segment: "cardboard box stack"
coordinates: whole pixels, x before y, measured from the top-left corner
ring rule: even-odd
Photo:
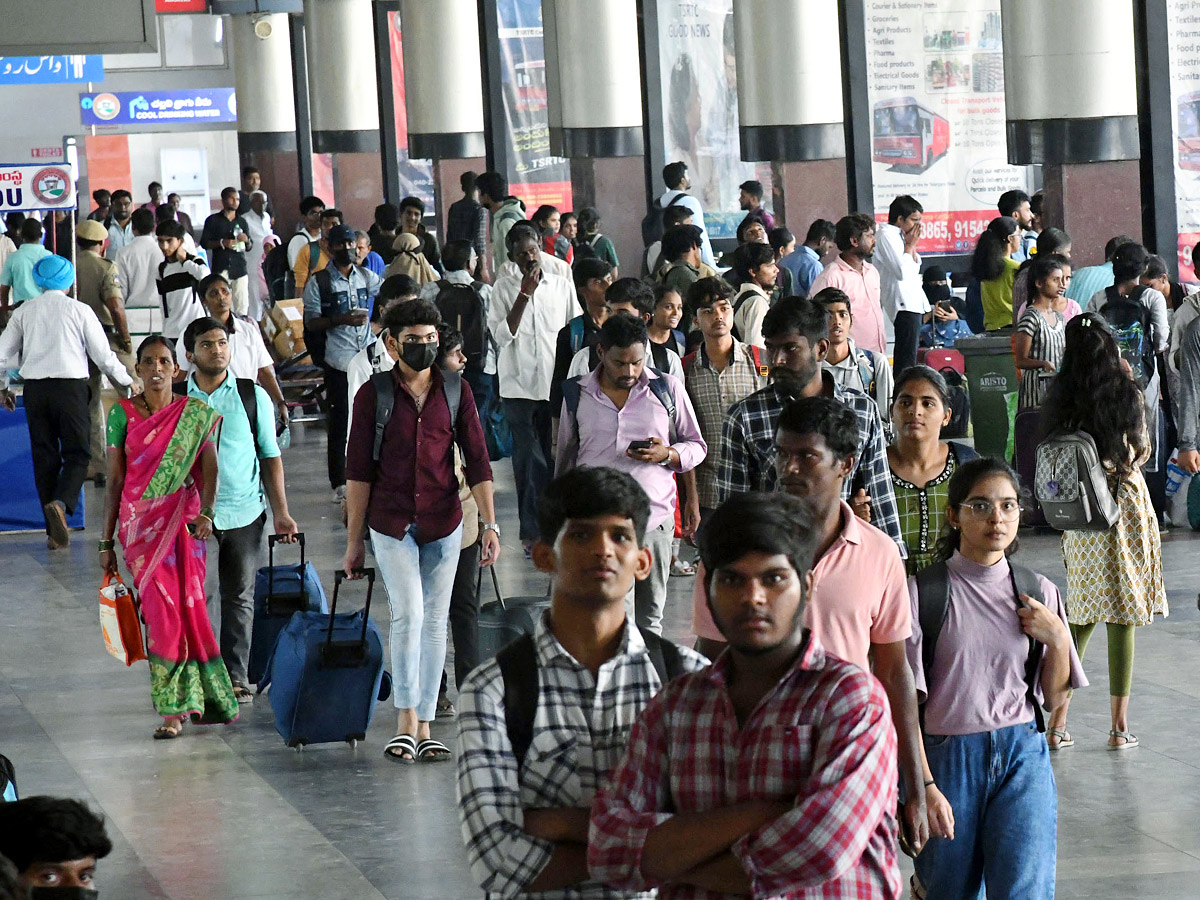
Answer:
[[[303,336],[303,299],[289,299],[276,302],[264,324],[264,335],[281,359],[286,359],[304,351],[305,347]]]

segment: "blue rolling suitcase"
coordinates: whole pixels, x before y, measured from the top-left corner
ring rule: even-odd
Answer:
[[[325,592],[314,567],[305,561],[305,538],[303,533],[297,533],[301,558],[299,564],[274,565],[274,546],[283,540],[283,536],[273,534],[268,537],[269,557],[267,566],[258,570],[255,581],[253,626],[248,668],[248,681],[257,685],[261,680],[279,634],[296,611],[308,611],[328,613],[329,609]]]
[[[301,747],[310,743],[348,741],[353,748],[365,736],[371,722],[377,699],[384,700],[390,692],[390,678],[385,684],[384,651],[380,634],[369,614],[376,570],[369,568],[360,570],[367,580],[366,607],[354,612],[338,613],[336,607],[344,572],[337,571],[330,614],[308,611],[296,612],[280,633],[263,682],[271,686],[269,697],[278,731],[289,747]]]

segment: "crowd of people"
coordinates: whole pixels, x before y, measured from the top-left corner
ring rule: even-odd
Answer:
[[[1104,264],[1072,273],[1070,236],[1034,217],[1037,198],[1009,190],[977,243],[965,296],[919,254],[924,208],[911,196],[896,197],[882,223],[864,212],[811,223],[801,243],[764,208],[761,183],[741,184],[738,244],[717,260],[683,163],[671,163],[643,230],[648,243],[637,276],[621,265],[596,208],[526,210],[500,173],[465,174],[440,242],[419,198],[379,206],[365,232],[316,196],[303,199],[295,234],[280,236],[256,170],[225,191],[198,235],[156,184],[140,209],[126,191],[96,192],[97,209],[75,227],[76,265],[43,247],[40,222],[17,223],[22,243],[0,266],[0,401],[14,408],[6,371],[19,364],[49,547],[69,544],[68,520],[88,475],[106,488],[98,566],[115,575],[122,555],[146,620],[156,739],[178,738],[187,722],[230,723],[253,697],[248,668],[254,585],[271,510],[273,533],[294,539],[280,446],[290,415],[258,323],[278,300],[302,298],[304,349],[324,378],[328,481],[345,526],[344,574],[358,578],[370,548],[388,595],[396,731],[383,752],[399,765],[455,760],[463,835],[473,876],[488,897],[900,897],[899,851],[914,856],[913,897],[1051,897],[1056,873],[1057,794],[1049,757],[1075,745],[1066,721],[1071,692],[1088,684],[1081,660],[1098,623],[1107,628],[1112,751],[1138,747],[1129,719],[1135,629],[1167,613],[1160,544],[1167,454],[1187,473],[1200,473],[1200,303],[1168,277],[1166,264],[1128,237],[1110,240]],[[945,435],[960,397],[922,355],[986,330],[1011,336],[1021,412],[1038,411],[1037,438],[1084,434],[1101,465],[1117,510],[1111,527],[1063,532],[1067,590],[1012,560],[1022,519],[1038,498],[1008,463]],[[479,653],[476,575],[502,552],[491,470],[509,434],[521,550],[550,579],[550,609],[533,631],[489,660]],[[45,817],[87,834],[62,849],[32,850],[38,825],[0,843],[26,885],[45,867],[94,865],[110,846],[86,810],[35,797],[0,809],[0,820]],[[692,575],[692,649],[662,637],[670,577]],[[133,348],[128,313],[151,296],[161,327]],[[456,715],[457,748],[433,738],[430,724]],[[205,599],[206,546],[216,547],[219,591]],[[102,375],[124,393],[105,418],[99,399]],[[446,689],[447,632],[454,645],[457,709]]]

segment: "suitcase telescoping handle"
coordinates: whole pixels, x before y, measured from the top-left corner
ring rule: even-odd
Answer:
[[[375,569],[371,567],[354,569],[356,575],[367,580],[367,592],[364,610],[361,640],[366,641],[372,595],[376,574]],[[344,571],[339,569],[335,572],[334,591],[330,606],[329,622],[326,645],[333,644],[333,631],[340,585],[347,577]]]
[[[497,599],[500,603],[502,609],[507,609],[500,587],[496,573],[495,565],[486,567],[490,574]],[[483,567],[480,567],[477,577],[476,590],[476,596],[477,606],[481,596],[483,573]]]
[[[277,534],[270,534],[268,538],[268,596],[274,596],[274,551],[276,543],[284,542],[287,535]],[[300,568],[303,573],[305,565],[305,534],[297,531],[295,538],[300,550]],[[300,581],[300,599],[302,607],[307,603],[307,590],[303,574]]]

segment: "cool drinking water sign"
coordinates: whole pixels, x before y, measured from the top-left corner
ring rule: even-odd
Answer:
[[[0,214],[15,211],[70,209],[76,207],[76,186],[68,166],[60,164],[50,165],[0,165]]]

